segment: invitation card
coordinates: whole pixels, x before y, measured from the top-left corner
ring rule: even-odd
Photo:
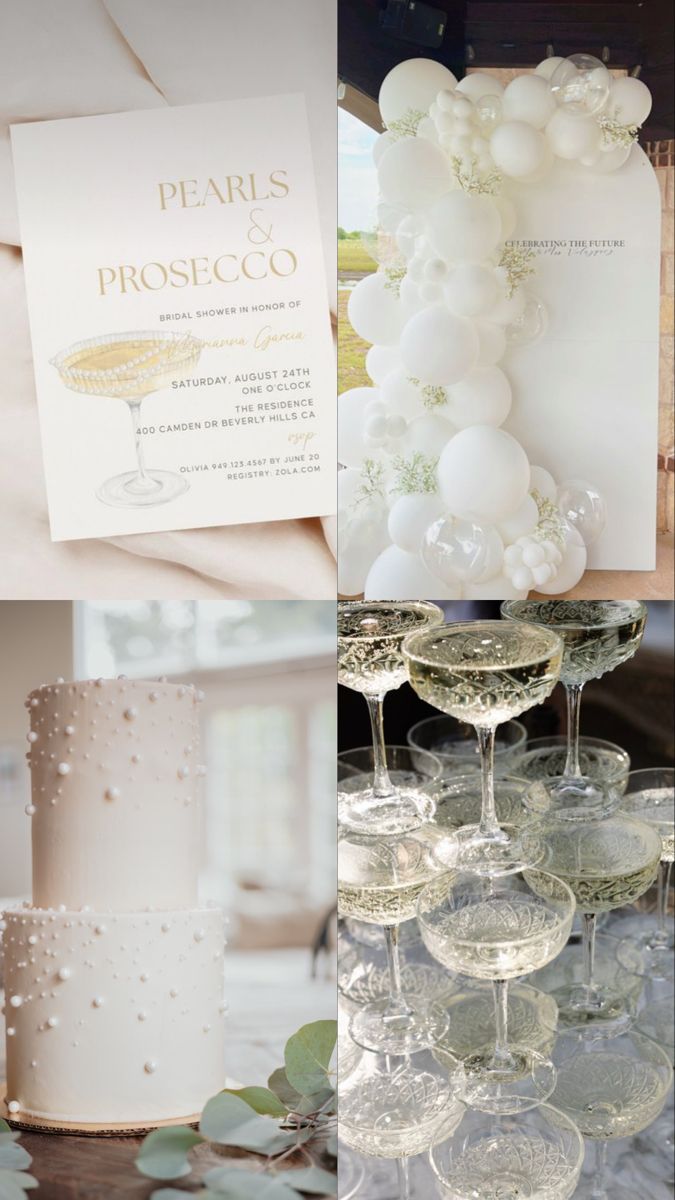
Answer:
[[[323,515],[334,511],[336,376],[304,99],[299,94],[16,125],[12,138],[52,539],[60,540]]]

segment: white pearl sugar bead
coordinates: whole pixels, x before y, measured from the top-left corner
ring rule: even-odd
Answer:
[[[16,1032],[15,1028],[11,1026],[9,1026],[6,1030],[7,1037],[11,1037],[15,1036]]]
[[[20,1008],[23,1003],[23,997],[17,994],[10,997],[10,1003],[11,1007],[16,1008]]]
[[[119,798],[120,794],[119,789],[113,786],[106,789],[105,794],[105,798],[112,801]]]
[[[15,1100],[12,1100],[8,1102],[7,1106],[10,1113],[15,1113],[19,1112],[21,1107],[19,1102]]]
[[[203,941],[206,935],[205,930],[200,928],[195,931],[193,935],[195,941],[199,942]]]
[[[27,734],[27,739],[29,743],[33,743],[37,742],[38,738],[38,733],[32,731]]]
[[[46,1023],[49,1028],[57,1028],[59,1024],[59,1020],[57,1016],[52,1016],[48,1018]]]
[[[154,1073],[157,1069],[157,1062],[153,1060],[148,1060],[144,1065],[144,1071],[148,1074]]]
[[[124,711],[124,716],[126,720],[132,721],[137,717],[138,713],[138,709],[132,706]]]
[[[159,698],[159,693],[156,691],[151,691],[149,694],[149,699],[152,703],[153,702],[157,701]]]
[[[108,930],[105,924],[97,924],[94,931],[98,935],[102,935]]]
[[[61,981],[65,981],[69,980],[72,976],[72,971],[69,967],[65,966],[60,968],[58,972],[58,977]]]
[[[177,773],[179,778],[183,778],[183,779],[188,777],[190,773],[188,765],[181,765],[178,769]]]
[[[57,767],[57,771],[59,775],[63,776],[68,775],[71,771],[71,767],[68,763],[60,762]]]
[[[96,1008],[104,1007],[103,1006],[105,1002],[103,997],[99,996],[95,996],[92,1001],[92,1006]]]
[[[75,727],[71,725],[66,725],[64,729],[65,736],[72,736],[75,732]]]
[[[147,1018],[147,1014],[144,1010],[140,1010],[137,1015],[137,1019],[141,1022],[145,1021]]]
[[[33,816],[36,812],[36,808],[34,804],[29,804],[25,806],[25,810],[26,815]]]

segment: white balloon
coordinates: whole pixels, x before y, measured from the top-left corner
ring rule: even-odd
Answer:
[[[501,239],[502,229],[500,214],[494,202],[488,196],[469,194],[459,189],[448,193],[435,202],[429,213],[429,238],[436,254],[447,261],[478,260],[489,257]]]
[[[390,545],[379,556],[372,565],[365,582],[364,595],[366,600],[404,600],[432,598],[436,600],[443,599],[460,599],[461,589],[459,585],[454,586],[443,584],[428,571],[419,557],[401,550],[398,546]]]
[[[544,136],[544,154],[539,166],[535,171],[521,178],[519,181],[527,184],[538,182],[546,177],[554,163],[555,158],[548,140]]]
[[[535,490],[544,498],[554,503],[556,502],[557,490],[557,486],[553,477],[547,470],[539,466],[533,465],[530,469],[530,491]]]
[[[421,232],[421,223],[419,217],[415,214],[409,214],[401,220],[398,226],[395,237],[396,243],[399,250],[408,261],[415,253],[416,242]]]
[[[555,112],[546,126],[546,137],[553,152],[557,157],[569,160],[577,159],[589,154],[599,147],[600,139],[600,129],[593,116],[577,116],[560,107]]]
[[[532,533],[537,525],[539,517],[537,504],[531,495],[527,494],[518,508],[507,517],[498,522],[498,529],[505,543],[509,544],[515,541],[520,537]]]
[[[444,286],[445,298],[449,308],[457,314],[471,317],[483,314],[493,306],[497,300],[498,288],[497,280],[493,269],[475,262],[458,263]]]
[[[418,286],[408,274],[401,281],[399,289],[399,300],[404,316],[404,322],[417,312],[424,308],[425,304],[421,296],[420,291]]]
[[[551,595],[559,595],[572,589],[581,579],[586,568],[587,552],[581,534],[565,521],[565,546],[562,553],[562,561],[558,564],[555,576],[548,581],[538,585],[538,589],[542,594]]]
[[[374,143],[373,142],[372,153],[373,161],[377,167],[386,150],[392,146],[396,140],[395,135],[385,130],[383,133],[379,134]]]
[[[380,111],[384,124],[388,126],[404,117],[410,112],[428,112],[439,91],[446,89],[452,91],[457,86],[456,78],[448,68],[432,59],[424,58],[406,59],[396,65],[385,77],[381,85],[378,100]]]
[[[417,127],[416,136],[420,138],[425,138],[435,144],[438,144],[439,139],[435,124],[431,117],[427,116],[422,119]]]
[[[527,591],[519,590],[515,588],[511,580],[502,573],[486,582],[474,582],[465,584],[463,588],[463,598],[474,600],[487,599],[492,600],[523,599],[527,598]]]
[[[491,365],[500,361],[506,351],[506,334],[503,326],[489,320],[479,319],[474,322],[479,341],[479,364],[484,365]]]
[[[339,537],[338,572],[338,588],[340,595],[353,596],[362,593],[371,564],[388,544],[387,511],[383,505],[368,505],[364,502],[356,514],[340,522]]]
[[[338,469],[337,478],[337,512],[343,516],[352,508],[358,497],[363,484],[363,478],[360,470],[352,468]]]
[[[503,195],[492,197],[500,215],[502,226],[501,240],[506,240],[510,238],[515,230],[517,222],[517,211],[515,206],[509,198]]]
[[[632,145],[626,146],[619,145],[604,153],[598,153],[587,165],[589,170],[595,173],[605,174],[613,172],[623,166],[630,156],[633,148]]]
[[[391,541],[401,549],[410,553],[419,553],[425,531],[439,517],[443,506],[440,497],[435,494],[414,494],[400,496],[389,511],[388,528]]]
[[[376,384],[381,384],[386,376],[393,370],[400,365],[400,355],[397,345],[386,346],[372,345],[366,354],[365,367],[370,379]]]
[[[640,79],[629,76],[614,79],[611,85],[606,109],[607,115],[625,125],[642,125],[650,113],[652,106],[652,97],[649,89]]]
[[[542,77],[546,80],[550,80],[557,67],[565,60],[560,56],[552,56],[539,63],[535,69],[535,74]]]
[[[502,124],[495,129],[490,138],[490,151],[497,166],[504,174],[514,178],[526,177],[538,170],[545,158],[545,142],[543,134],[526,122],[511,120]]]
[[[403,325],[403,310],[396,295],[388,286],[385,274],[377,272],[360,280],[350,294],[348,305],[348,319],[354,331],[367,342],[392,347],[399,339]]]
[[[380,394],[388,412],[399,415],[410,421],[423,415],[426,411],[420,389],[411,380],[409,375],[404,368],[400,367],[389,374],[381,385]]]
[[[490,426],[474,425],[457,433],[445,447],[440,457],[438,468],[439,489],[448,509],[453,515],[469,517],[496,523],[505,519],[519,507],[527,494],[530,476],[530,469],[526,454],[518,442],[505,431]]]
[[[512,402],[512,393],[510,383],[504,372],[495,366],[477,366],[451,389],[450,419],[457,428],[462,429],[472,425],[481,425],[500,426],[508,416]]]
[[[546,80],[537,74],[526,74],[515,77],[506,87],[502,101],[504,121],[523,121],[541,130],[553,114],[556,106]]]
[[[502,96],[504,89],[502,84],[493,76],[479,72],[470,72],[458,83],[456,88],[457,92],[467,97],[475,104],[484,96],[489,95]]]
[[[413,316],[404,327],[401,337],[400,349],[404,366],[410,375],[427,383],[438,385],[447,385],[457,382],[475,365],[478,354],[478,336],[472,323],[465,318],[456,316],[439,304],[425,309]]]
[[[408,427],[406,438],[406,450],[413,453],[418,452],[429,458],[436,459],[455,432],[453,425],[443,417],[432,413],[427,414],[412,421]]]
[[[448,190],[453,182],[448,157],[439,147],[425,139],[412,137],[399,140],[386,150],[378,166],[378,179],[382,194],[390,203],[412,209],[423,208]]]
[[[491,322],[504,326],[510,325],[521,317],[524,311],[526,303],[526,296],[522,287],[518,287],[510,298],[504,292],[487,315],[487,319]]]
[[[380,453],[365,442],[366,406],[380,395],[377,388],[361,387],[346,391],[339,396],[338,403],[338,462],[347,467],[360,467],[366,457],[381,457]]]

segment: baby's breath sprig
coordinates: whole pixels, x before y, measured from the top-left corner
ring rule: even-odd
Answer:
[[[502,175],[495,169],[483,174],[478,171],[476,159],[471,160],[467,169],[463,161],[459,156],[451,156],[450,161],[454,176],[464,191],[471,194],[482,194],[495,195],[501,193],[502,183]]]
[[[399,295],[401,283],[407,272],[407,265],[396,263],[384,267],[384,272],[386,281],[384,285],[385,289],[394,292],[397,296]]]
[[[605,142],[614,146],[630,147],[638,138],[640,126],[633,124],[624,125],[614,118],[607,116],[599,116],[597,120]]]
[[[415,452],[408,460],[402,456],[398,456],[392,460],[395,474],[391,492],[400,496],[418,494],[433,494],[437,492],[436,468],[439,459],[426,456],[420,452]]]
[[[383,463],[371,458],[366,458],[363,463],[361,474],[362,481],[355,495],[354,503],[355,507],[370,500],[377,499],[386,500],[385,483],[385,469]]]
[[[388,124],[387,131],[397,139],[405,137],[409,137],[416,136],[418,127],[421,121],[428,115],[426,111],[409,108],[401,117]]]
[[[535,258],[535,252],[530,249],[524,249],[514,243],[506,243],[502,250],[498,265],[506,270],[507,276],[507,297],[511,298],[522,282],[534,273],[535,269],[532,263]]]
[[[409,376],[409,381],[421,390],[423,404],[427,409],[431,409],[444,406],[448,401],[447,393],[444,387],[440,385],[436,386],[431,384],[423,385],[419,379]]]
[[[538,541],[550,540],[561,550],[565,544],[565,535],[564,522],[560,512],[556,505],[543,495],[535,488],[530,492],[537,505],[539,516],[537,525],[531,536]]]

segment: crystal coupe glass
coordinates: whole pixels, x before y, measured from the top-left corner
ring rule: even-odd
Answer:
[[[622,801],[621,809],[653,827],[661,836],[662,848],[657,881],[657,925],[637,938],[628,937],[620,943],[617,954],[620,962],[625,966],[633,957],[636,946],[640,954],[643,965],[643,973],[651,978],[672,979],[674,966],[673,955],[674,947],[672,925],[667,919],[667,902],[670,873],[675,855],[675,771],[671,768],[656,768],[635,771],[629,775],[627,789]]]
[[[521,873],[494,877],[460,873],[430,882],[420,893],[416,911],[422,936],[431,954],[449,969],[476,979],[493,980],[496,1038],[493,1046],[481,1048],[462,1059],[466,1079],[462,1098],[473,1108],[492,1113],[521,1113],[548,1098],[555,1084],[555,1072],[549,1057],[531,1045],[510,1045],[508,1037],[508,981],[540,968],[559,954],[569,937],[576,903],[569,887],[551,874],[532,868]]]
[[[96,494],[102,502],[115,507],[149,507],[168,502],[186,491],[189,485],[183,476],[168,471],[146,468],[140,426],[141,405],[147,396],[190,374],[197,365],[204,343],[188,334],[144,331],[107,335],[76,343],[58,354],[51,360],[65,386],[71,390],[89,395],[120,399],[127,404],[133,428],[136,452],[136,469],[111,478],[100,485]]]
[[[538,848],[525,830],[507,830],[500,827],[495,808],[493,753],[496,727],[543,701],[552,691],[557,681],[562,659],[562,641],[555,632],[533,625],[487,621],[437,625],[408,635],[402,646],[412,687],[422,699],[437,708],[476,728],[481,756],[482,808],[479,823],[459,830],[461,864],[468,869],[495,874],[517,870],[537,860]]]
[[[388,801],[383,795],[374,811],[373,797],[378,768],[379,749],[373,746],[353,748],[339,752],[337,758],[337,792],[338,822],[344,826],[367,832],[394,833],[418,826],[421,820],[430,819],[435,812],[442,773],[442,764],[439,758],[427,751],[387,743],[384,748],[388,781],[391,791]]]
[[[350,602],[338,603],[338,682],[362,694],[367,702],[372,730],[374,763],[372,783],[365,784],[353,805],[342,804],[338,813],[341,823],[363,832],[391,833],[418,825],[420,813],[418,797],[403,786],[393,784],[387,766],[383,721],[383,705],[386,694],[406,682],[407,674],[401,648],[405,636],[412,631],[443,622],[443,611],[432,603],[424,601],[400,602]]]

